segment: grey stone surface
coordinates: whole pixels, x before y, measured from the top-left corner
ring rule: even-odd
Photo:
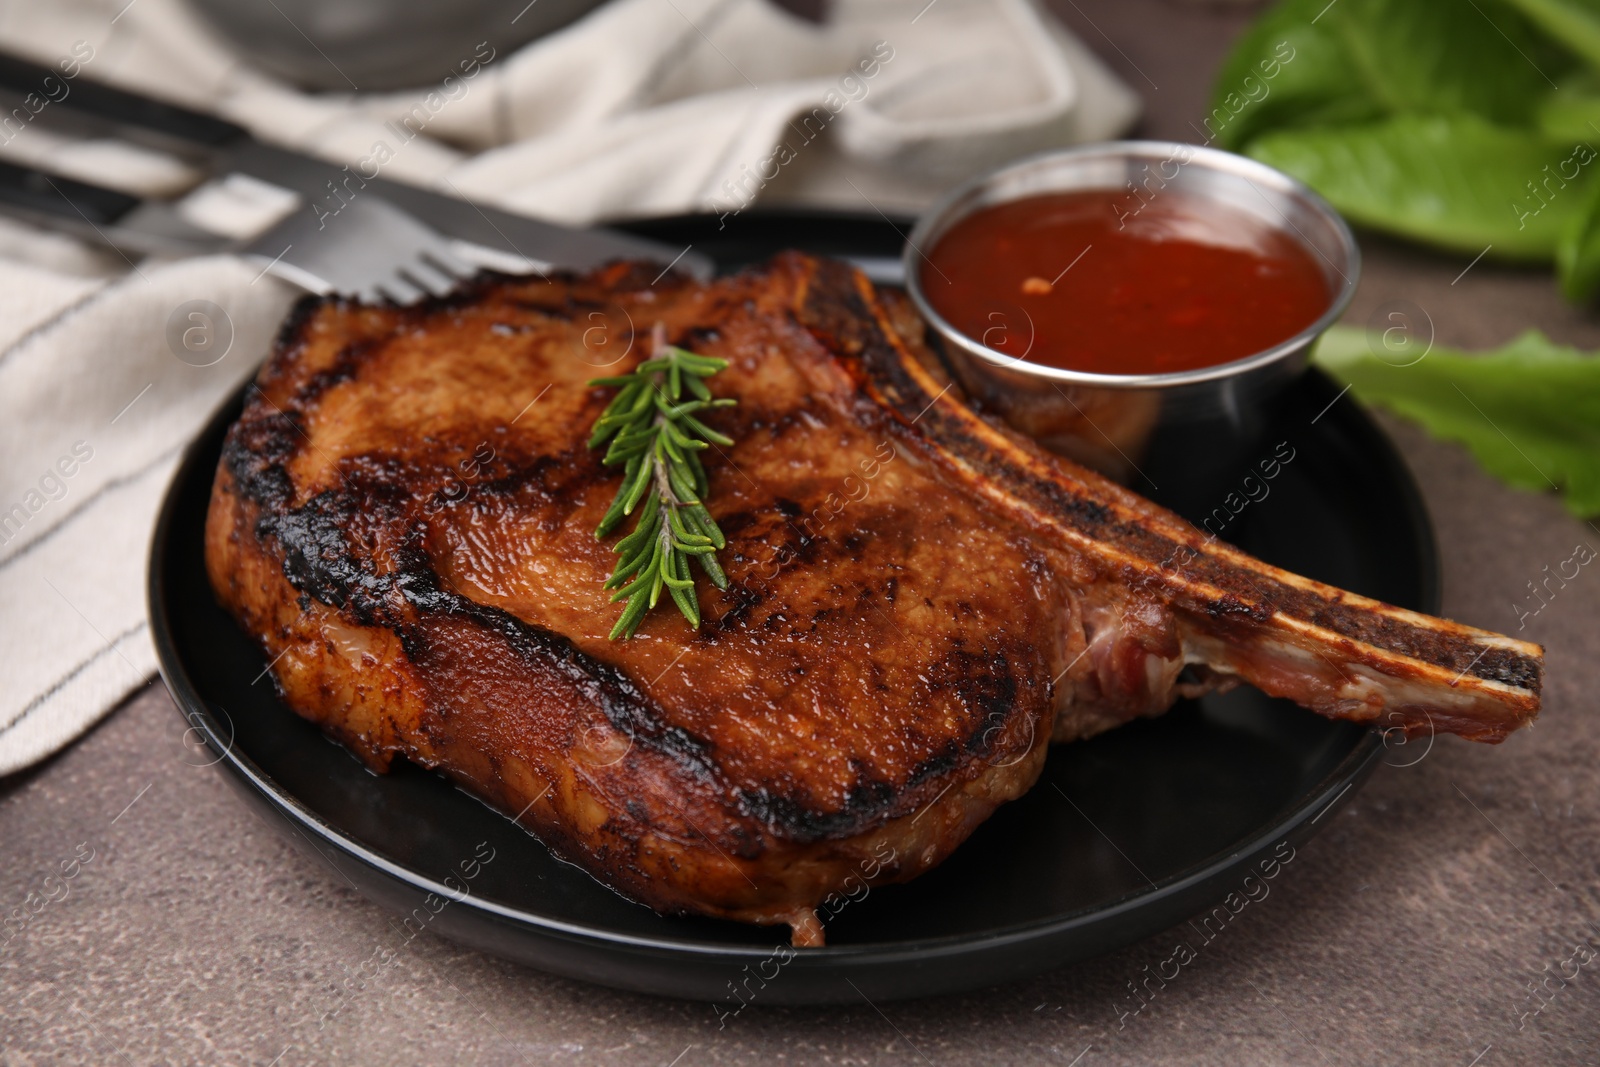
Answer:
[[[1537,1001],[1527,988],[1570,958],[1579,937],[1600,945],[1600,720],[1593,709],[1600,676],[1600,574],[1585,569],[1524,631],[1548,647],[1547,703],[1537,726],[1495,749],[1442,738],[1416,765],[1381,770],[1275,880],[1270,897],[1250,907],[1135,1016],[1126,987],[1172,953],[1177,930],[1081,966],[970,995],[916,1002],[806,1009],[749,1008],[722,1030],[709,1006],[612,992],[510,965],[423,934],[408,942],[392,920],[256,820],[184,742],[184,724],[157,681],[57,759],[0,783],[0,914],[54,888],[80,843],[94,851],[67,888],[0,950],[0,1060],[8,1064],[226,1063],[717,1064],[1317,1064],[1428,1063],[1470,1065],[1600,1063],[1600,959]],[[1386,419],[1428,497],[1445,562],[1445,613],[1466,623],[1513,631],[1526,582],[1600,532],[1567,516],[1555,498],[1510,490],[1486,478],[1463,451]],[[1369,266],[1351,318],[1359,323],[1384,301],[1405,297],[1426,308],[1441,342],[1488,345],[1534,324],[1558,339],[1600,348],[1600,319],[1563,307],[1547,274],[1479,264],[1453,285],[1466,262],[1364,239]],[[1143,83],[1155,132],[1176,132],[1239,15],[1156,3],[1068,4],[1063,13],[1112,63],[1142,65],[1161,89]],[[317,1024],[346,973],[381,948],[397,948],[397,963],[324,1028]]]

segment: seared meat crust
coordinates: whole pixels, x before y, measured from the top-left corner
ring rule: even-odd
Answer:
[[[1433,725],[1494,741],[1537,710],[1537,648],[1377,604],[1264,567],[1130,493],[976,417],[937,369],[903,312],[845,266],[789,254],[760,269],[704,286],[623,263],[579,279],[482,279],[453,298],[407,309],[308,299],[293,314],[226,444],[207,521],[207,566],[219,598],[262,644],[287,702],[381,771],[397,755],[446,772],[615,888],[658,909],[792,925],[801,944],[821,939],[812,909],[849,877],[903,881],[940,862],[996,807],[1032,785],[1050,739],[1080,736],[1168,707],[1177,694],[1241,678],[1329,714],[1362,719],[1398,711],[1407,730]],[[608,394],[585,382],[632,367],[658,321],[675,344],[732,361],[712,384],[740,404],[714,417],[737,445],[708,455],[710,507],[728,538],[726,594],[700,584],[701,630],[666,609],[651,613],[631,642],[606,639],[617,612],[602,587],[615,557],[593,534],[618,480],[584,444]],[[1199,665],[1200,682],[1178,681],[1186,662]]]

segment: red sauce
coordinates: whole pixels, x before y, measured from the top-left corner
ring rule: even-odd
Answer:
[[[1051,366],[1107,374],[1167,373],[1223,364],[1274,346],[1312,324],[1329,306],[1330,288],[1312,253],[1292,237],[1244,211],[1166,191],[1141,204],[1119,189],[1044,194],[983,208],[958,222],[942,236],[922,265],[921,283],[928,300],[955,329],[1009,356]]]

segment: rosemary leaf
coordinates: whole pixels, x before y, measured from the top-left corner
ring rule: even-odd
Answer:
[[[629,516],[635,516],[635,527],[613,546],[619,560],[602,588],[613,591],[609,600],[625,604],[609,636],[612,640],[632,637],[646,613],[657,605],[664,590],[694,629],[701,621],[689,560],[694,558],[718,590],[729,583],[714,555],[727,541],[703,502],[709,484],[699,453],[714,444],[731,447],[733,439],[709,427],[699,416],[737,403],[733,398],[715,398],[704,380],[728,366],[725,360],[699,355],[665,343],[665,330],[659,323],[653,332],[653,355],[627,375],[599,378],[588,384],[619,390],[594,424],[589,448],[605,448],[604,465],[625,467],[617,493],[596,531],[596,538],[605,539]]]

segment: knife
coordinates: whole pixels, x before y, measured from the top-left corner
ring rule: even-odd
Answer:
[[[57,103],[52,98],[30,119],[86,136],[113,137],[174,154],[218,178],[237,172],[291,190],[309,205],[321,204],[351,179],[447,236],[511,257],[580,271],[618,259],[647,259],[670,264],[698,278],[709,278],[714,271],[713,261],[690,247],[678,248],[604,228],[573,228],[542,221],[385,178],[356,178],[344,167],[256,140],[242,127],[218,118],[79,77]],[[32,217],[47,216],[53,225],[72,222],[64,212],[44,204],[46,184],[53,185],[96,234],[110,241],[130,212],[145,212],[134,232],[167,228],[179,248],[193,235],[161,201],[142,201],[83,183],[44,178],[26,168],[9,167],[0,174],[0,205]],[[64,84],[58,70],[0,51],[0,89],[44,99],[46,86]],[[92,221],[82,209],[84,200],[94,203],[102,213]]]

